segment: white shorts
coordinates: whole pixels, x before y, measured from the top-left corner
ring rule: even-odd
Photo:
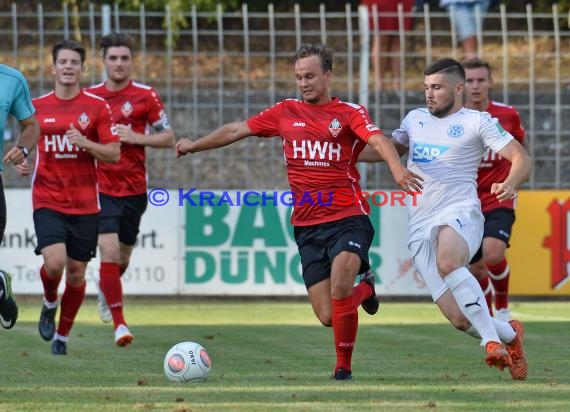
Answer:
[[[480,246],[482,241],[484,226],[484,217],[479,209],[471,208],[473,209],[455,210],[449,210],[444,213],[439,214],[430,224],[426,224],[421,232],[416,232],[409,241],[409,248],[415,268],[419,273],[428,287],[432,296],[434,302],[441,297],[448,288],[437,270],[436,257],[437,239],[440,229],[444,226],[449,226],[464,238],[468,245],[470,258],[476,253]]]

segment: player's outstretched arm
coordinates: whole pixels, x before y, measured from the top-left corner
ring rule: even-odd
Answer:
[[[359,154],[358,162],[371,163],[382,162],[384,160],[374,148],[370,145],[366,145],[362,152]],[[400,157],[408,152],[408,148],[402,145],[393,139],[390,139]]]
[[[523,146],[517,140],[513,140],[498,152],[502,156],[511,162],[511,166],[509,174],[503,182],[499,183],[493,183],[491,189],[491,193],[495,194],[500,202],[515,198],[517,189],[528,179],[532,166],[531,160]]]
[[[384,161],[384,160],[372,146],[368,145],[366,145],[360,154],[358,158],[358,162],[371,163],[381,162]]]
[[[232,122],[224,125],[202,138],[192,141],[187,138],[183,138],[177,141],[175,147],[177,159],[189,153],[192,153],[223,147],[231,144],[244,138],[253,135],[246,121],[240,122]]]
[[[380,159],[386,161],[395,180],[404,191],[420,192],[423,187],[421,182],[423,181],[422,177],[412,172],[403,166],[400,160],[400,156],[406,151],[404,146],[398,144],[398,149],[396,149],[395,143],[382,134],[375,134],[369,138],[368,145],[372,147],[378,155]]]
[[[174,147],[175,141],[175,137],[174,132],[170,129],[166,129],[158,131],[155,133],[145,134],[147,133],[137,133],[131,129],[131,125],[118,124],[116,127],[121,142],[137,145],[146,146],[154,148],[170,148]]]

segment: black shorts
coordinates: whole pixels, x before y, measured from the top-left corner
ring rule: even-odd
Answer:
[[[148,199],[146,194],[118,197],[107,195],[100,192],[99,197],[101,209],[99,216],[99,234],[110,233],[117,233],[121,243],[132,247],[136,242],[142,217],[147,207]]]
[[[483,214],[485,219],[484,228],[483,239],[491,237],[501,240],[509,247],[509,241],[512,231],[512,227],[515,221],[515,213],[513,209],[507,208],[498,208],[489,211]],[[476,262],[482,258],[482,248],[481,246],[472,259],[470,263]]]
[[[33,212],[34,225],[37,238],[37,246],[35,250],[36,255],[41,255],[42,249],[53,244],[64,243],[66,247],[67,256],[75,260],[85,262],[89,262],[96,254],[98,231],[98,214],[92,214],[76,215],[66,214],[46,208],[41,208]]]
[[[361,265],[359,273],[363,273],[370,268],[368,252],[375,233],[374,229],[367,215],[358,215],[331,222],[309,226],[294,226],[294,234],[301,260],[304,283],[307,289],[316,284],[330,277],[332,262],[335,257],[343,251],[353,252],[361,258]]]

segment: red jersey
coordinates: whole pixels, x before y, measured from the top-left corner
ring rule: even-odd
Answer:
[[[287,99],[248,119],[247,123],[253,134],[265,137],[281,136],[283,151],[287,169],[289,183],[294,196],[294,204],[291,223],[296,226],[306,226],[338,220],[349,216],[369,214],[369,204],[364,200],[359,200],[349,205],[341,205],[331,200],[331,195],[339,191],[350,194],[358,200],[361,193],[359,182],[360,176],[356,167],[357,158],[371,135],[382,133],[372,122],[367,110],[363,107],[334,98],[331,102],[321,105],[310,104],[294,99]]]
[[[68,214],[90,214],[100,212],[97,187],[96,159],[85,150],[69,143],[65,134],[71,124],[90,140],[102,144],[118,142],[118,136],[114,130],[110,108],[103,99],[81,90],[77,96],[69,100],[61,100],[52,92],[33,100],[37,118],[41,127],[41,132],[37,147],[36,163],[32,181],[32,197],[34,210],[45,208]]]
[[[499,208],[509,208],[514,209],[516,200],[512,199],[499,203],[495,195],[491,193],[491,184],[503,182],[509,174],[511,163],[487,147],[478,171],[478,176],[477,181],[478,189],[478,193],[481,203],[481,207],[483,212]],[[510,106],[491,100],[486,110],[493,118],[497,118],[501,126],[523,145],[524,142],[525,132],[521,122],[520,116],[516,109]]]
[[[164,106],[158,94],[152,87],[130,81],[127,87],[119,91],[109,91],[104,83],[90,87],[88,91],[105,99],[111,108],[114,120],[118,124],[131,125],[132,130],[137,133],[144,134],[148,125],[153,125],[157,130],[170,129],[169,123],[164,111]],[[106,163],[100,164],[98,170],[99,192],[113,196],[121,196],[138,195],[146,193],[147,187],[146,161],[145,146],[122,143],[121,148],[121,157],[119,162],[115,164]]]

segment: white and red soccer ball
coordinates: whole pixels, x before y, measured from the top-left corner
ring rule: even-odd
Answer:
[[[205,348],[196,342],[187,341],[178,343],[171,348],[167,353],[164,359],[164,372],[169,381],[182,383],[185,382],[195,382],[205,380],[211,369],[211,360]]]

